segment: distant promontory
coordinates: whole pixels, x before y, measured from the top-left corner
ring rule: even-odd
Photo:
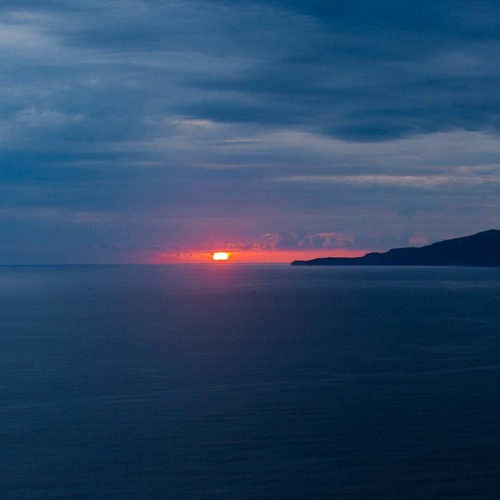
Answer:
[[[481,266],[500,267],[500,230],[491,229],[472,235],[442,241],[422,247],[412,247],[392,249],[384,253],[369,253],[361,257],[351,258],[338,258],[330,257],[303,261],[295,260],[290,265],[325,266]]]

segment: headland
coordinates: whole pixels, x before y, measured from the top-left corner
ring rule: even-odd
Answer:
[[[445,240],[421,247],[394,248],[384,253],[372,252],[360,257],[350,258],[337,258],[333,257],[319,258],[305,261],[295,260],[290,265],[325,266],[473,266],[500,267],[500,230],[492,229],[467,236]]]

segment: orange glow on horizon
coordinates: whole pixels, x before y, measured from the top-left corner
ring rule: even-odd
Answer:
[[[290,263],[295,260],[307,260],[324,257],[357,257],[362,256],[372,250],[357,250],[337,248],[336,249],[300,250],[239,250],[228,252],[216,252],[212,253],[186,250],[186,251],[173,253],[167,252],[161,252],[139,260],[152,264],[199,264],[216,261],[213,257],[219,253],[223,253],[228,254],[228,259],[216,260],[220,262],[233,263],[237,264],[250,263]]]

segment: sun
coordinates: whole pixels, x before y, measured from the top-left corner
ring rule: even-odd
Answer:
[[[214,261],[225,261],[229,260],[229,253],[225,252],[217,252],[213,253],[212,257]]]

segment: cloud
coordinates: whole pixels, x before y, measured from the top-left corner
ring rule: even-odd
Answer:
[[[456,177],[441,175],[430,176],[402,175],[358,175],[352,176],[333,175],[329,176],[295,176],[279,178],[275,180],[288,182],[311,183],[327,184],[325,183],[351,184],[367,186],[379,186],[377,185],[411,188],[435,188],[456,183],[470,185],[489,183],[493,182],[497,183],[500,182],[500,178],[496,178],[477,176],[470,176]]]
[[[326,248],[339,242],[332,234],[364,234],[375,246],[384,233],[397,239],[403,236],[460,234],[498,224],[500,106],[497,97],[500,80],[499,39],[500,9],[494,1],[424,1],[413,4],[384,0],[375,4],[369,1],[225,0],[176,2],[140,0],[87,1],[5,0],[0,7],[0,45],[3,55],[0,88],[0,210],[16,213],[17,228],[4,217],[2,221],[4,234],[30,233],[21,243],[39,249],[49,239],[62,246],[62,233],[73,246],[88,241],[91,247],[127,248],[140,242],[160,248],[205,245],[210,241],[237,241],[243,245],[266,244],[288,248]],[[111,214],[103,224],[93,219],[94,214]],[[273,240],[261,243],[262,234],[274,234]],[[307,227],[306,233],[284,229],[292,227]],[[95,222],[97,230],[85,229]]]

